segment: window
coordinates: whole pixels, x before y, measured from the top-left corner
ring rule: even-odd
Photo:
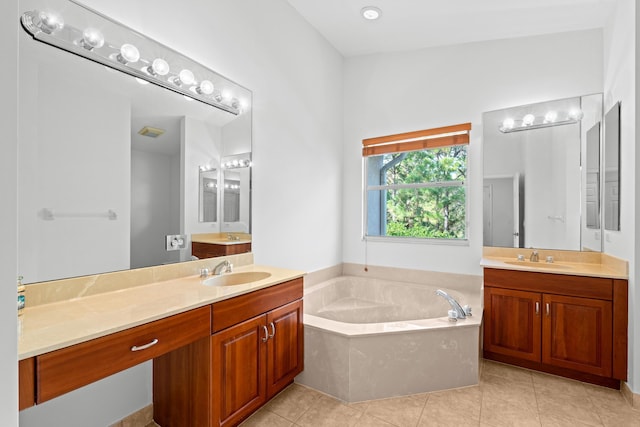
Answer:
[[[363,152],[365,168],[365,236],[403,237],[448,240],[466,240],[466,207],[467,147],[471,124],[459,125],[370,139],[363,141]]]

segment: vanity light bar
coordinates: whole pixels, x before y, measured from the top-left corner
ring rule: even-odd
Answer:
[[[579,110],[573,110],[568,113],[565,113],[564,119],[558,120],[558,113],[554,111],[549,111],[544,117],[531,114],[527,114],[518,120],[512,118],[508,118],[504,120],[499,128],[500,132],[507,133],[558,126],[567,125],[577,123],[582,119],[583,113]]]
[[[150,60],[143,58],[137,47],[131,43],[117,44],[109,43],[101,31],[91,27],[81,30],[65,23],[62,17],[52,12],[34,10],[26,12],[21,16],[21,22],[25,30],[37,40],[118,70],[137,78],[142,79],[235,115],[241,114],[248,106],[247,100],[240,100],[229,93],[229,89],[225,89],[224,94],[215,88],[211,80],[221,77],[216,73],[163,45],[142,35],[114,21],[108,20],[111,24],[120,28],[132,38],[143,38],[145,42],[153,44],[153,51],[167,53],[158,55]],[[207,70],[211,75],[199,81],[191,70],[184,68],[172,71],[168,62],[157,56],[178,57],[184,62],[193,64],[194,68]]]
[[[233,159],[235,160],[223,162],[221,166],[226,169],[242,168],[251,166],[251,161],[248,159]]]

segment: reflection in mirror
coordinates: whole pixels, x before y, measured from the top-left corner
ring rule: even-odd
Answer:
[[[600,229],[600,136],[601,132],[600,125],[600,121],[587,131],[586,138],[586,192],[585,196],[586,206],[586,227],[592,229]]]
[[[223,232],[239,232],[248,233],[250,230],[248,221],[250,209],[251,177],[251,167],[250,153],[243,153],[222,158],[224,188],[223,195],[223,223],[221,228]]]
[[[199,174],[199,222],[217,222],[218,199],[218,171],[215,169],[209,169],[201,166]]]
[[[600,250],[600,245],[585,245],[581,238],[583,226],[581,199],[584,178],[581,172],[581,156],[586,150],[586,131],[601,119],[602,96],[598,94],[520,106],[484,113],[483,122],[484,177],[483,184],[483,241],[485,246],[518,247],[575,250],[585,249]]]
[[[36,41],[26,31],[19,34],[19,119],[18,170],[18,270],[29,283],[191,260],[191,234],[221,232],[221,211],[207,214],[215,222],[200,222],[199,177],[193,172],[202,165],[219,165],[223,155],[251,152],[251,92],[222,77],[214,81],[218,90],[234,91],[236,97],[248,100],[248,105],[237,114],[194,99]],[[47,0],[47,7],[65,12],[65,22],[70,24],[81,15],[83,24],[102,29],[106,40],[113,36],[106,30],[116,27],[122,32],[115,36],[118,40],[130,37],[140,44],[139,70],[157,55],[162,55],[170,65],[173,59],[190,60],[144,36],[66,0]],[[167,236],[186,236],[183,249],[167,245]],[[42,1],[26,0],[20,3],[27,10],[40,9]],[[246,232],[250,230],[250,202],[242,219]],[[203,66],[193,63],[195,78]]]
[[[618,101],[605,116],[605,155],[604,153],[605,169],[604,175],[605,177],[604,190],[605,198],[604,202],[605,210],[604,216],[605,220],[605,230],[620,230],[620,214],[619,210],[620,202],[620,142],[620,104]]]

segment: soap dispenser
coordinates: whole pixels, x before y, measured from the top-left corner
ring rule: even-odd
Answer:
[[[18,316],[22,315],[24,310],[26,301],[25,296],[25,287],[22,283],[23,276],[18,276],[17,281],[17,304]]]

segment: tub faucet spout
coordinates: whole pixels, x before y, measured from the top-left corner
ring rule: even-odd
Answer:
[[[445,298],[455,312],[458,319],[466,319],[466,314],[464,310],[456,300],[448,294],[442,290],[438,289],[435,293],[439,296]]]

